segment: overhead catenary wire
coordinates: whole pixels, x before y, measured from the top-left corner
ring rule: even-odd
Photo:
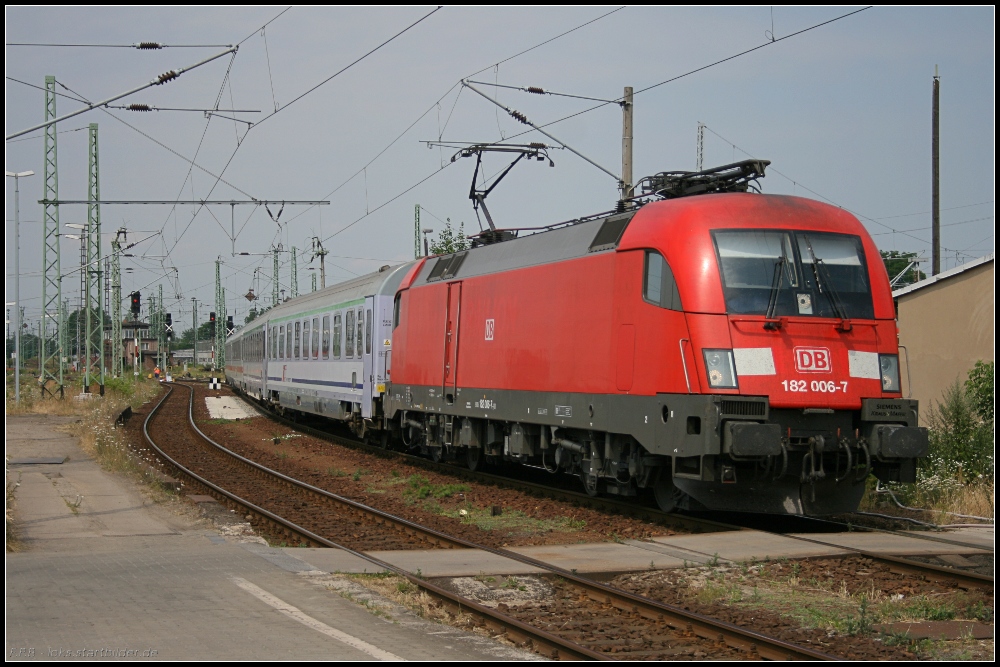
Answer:
[[[166,44],[148,41],[129,44],[89,44],[81,43],[77,44],[61,43],[5,43],[5,46],[48,47],[102,48],[130,48],[140,50],[158,50],[168,48],[220,48],[231,47],[234,45],[228,44]]]
[[[813,25],[777,39],[771,40],[759,45],[667,79],[634,91],[632,95],[638,95],[727,62],[794,37],[844,19],[872,8],[874,6],[867,6],[862,8]],[[621,104],[624,100],[624,96],[610,101],[600,103],[596,105],[540,125],[539,127],[548,127],[596,110],[612,104]],[[527,130],[506,138],[507,141],[531,132],[533,130]]]

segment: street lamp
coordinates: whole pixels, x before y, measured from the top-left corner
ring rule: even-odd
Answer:
[[[20,345],[21,319],[19,283],[19,178],[35,175],[32,170],[20,172],[5,171],[5,176],[15,178],[15,254],[15,306],[16,325],[15,348],[15,403],[20,404]]]

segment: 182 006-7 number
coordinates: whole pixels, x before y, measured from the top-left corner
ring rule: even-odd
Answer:
[[[811,392],[828,393],[847,392],[848,382],[844,381],[837,382],[833,381],[815,380],[811,381],[801,380],[783,380],[782,384],[785,390],[791,392]]]

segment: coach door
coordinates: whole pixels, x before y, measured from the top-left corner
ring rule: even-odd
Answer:
[[[444,362],[442,385],[442,393],[447,404],[454,404],[457,385],[458,357],[458,343],[461,303],[462,281],[448,283],[447,301],[445,319]]]
[[[375,347],[373,339],[375,332],[375,301],[374,296],[366,297],[363,311],[363,330],[359,319],[359,338],[363,334],[364,338],[363,355],[363,382],[361,407],[362,417],[367,418],[372,418],[372,405],[375,382],[374,371],[375,365],[372,359],[377,355],[373,353]],[[357,346],[361,347],[360,339]],[[360,312],[358,318],[362,317]]]

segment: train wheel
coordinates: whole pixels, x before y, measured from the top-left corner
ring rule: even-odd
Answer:
[[[678,507],[683,494],[673,483],[669,477],[664,478],[662,474],[660,479],[656,484],[653,489],[656,502],[659,509],[665,512],[674,512]]]
[[[584,489],[588,496],[595,497],[598,495],[598,478],[596,475],[592,475],[585,472],[581,472],[580,475],[581,482],[583,483]]]
[[[466,461],[468,469],[474,472],[480,470],[483,466],[483,461],[484,457],[482,453],[482,449],[479,447],[466,447]]]

